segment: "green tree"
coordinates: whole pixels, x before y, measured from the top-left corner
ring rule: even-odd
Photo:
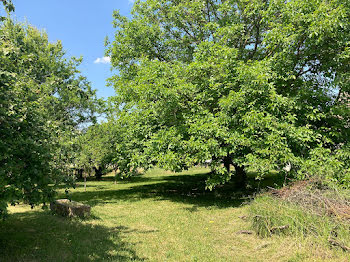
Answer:
[[[71,145],[71,139],[82,124],[90,122],[94,117],[94,112],[97,105],[94,92],[84,77],[80,76],[77,67],[82,59],[66,58],[61,42],[49,43],[47,35],[31,26],[15,23],[7,18],[0,26],[0,147],[0,216],[6,215],[7,203],[14,204],[23,201],[33,206],[39,203],[46,203],[53,199],[56,185],[67,180],[70,161]]]
[[[118,168],[119,173],[116,174],[117,178],[122,179],[139,173],[138,172],[141,167],[144,171],[150,168],[156,162],[151,159],[149,154],[147,154],[147,138],[151,136],[153,127],[146,115],[149,112],[141,111],[137,111],[130,114],[127,112],[121,112],[116,119],[111,118],[108,122],[113,124],[114,128],[117,132],[115,148],[115,152],[113,160],[113,164]]]
[[[140,124],[128,115],[127,117],[119,115],[118,119],[114,119],[110,118],[108,122],[104,122],[90,126],[78,137],[75,162],[77,168],[89,172],[94,171],[97,180],[101,179],[102,175],[110,170],[116,171],[116,179],[121,179],[137,173],[139,168],[147,169],[149,167],[148,162],[145,158],[144,150],[145,146],[143,134],[145,129],[145,125]]]
[[[146,0],[136,1],[130,19],[114,12],[116,32],[114,41],[108,47],[107,54],[111,56],[112,66],[120,72],[110,80],[116,90],[116,108],[131,118],[139,117],[138,122],[144,125],[151,134],[144,137],[147,144],[144,154],[163,167],[177,171],[212,158],[213,175],[208,180],[208,188],[231,178],[230,166],[234,165],[237,184],[244,185],[247,166],[262,175],[272,170],[280,170],[289,162],[301,176],[314,174],[313,168],[305,169],[306,165],[318,166],[316,155],[322,154],[327,159],[348,153],[349,129],[349,115],[350,3],[338,0],[287,1],[281,0],[198,0],[194,1],[176,0]],[[349,161],[336,157],[341,178],[349,177]]]
[[[77,168],[89,172],[94,171],[97,180],[100,180],[102,176],[106,171],[108,167],[112,165],[115,153],[116,138],[118,130],[115,130],[113,125],[110,123],[102,123],[89,126],[78,138],[78,150],[76,150],[76,159],[75,163]]]

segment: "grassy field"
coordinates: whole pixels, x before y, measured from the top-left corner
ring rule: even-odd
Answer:
[[[207,169],[197,168],[178,174],[155,169],[150,171],[145,175],[114,184],[112,177],[105,177],[103,181],[87,181],[87,192],[84,192],[83,183],[78,183],[78,187],[71,191],[71,199],[92,205],[92,217],[86,220],[65,218],[53,215],[39,208],[31,209],[22,205],[10,208],[10,218],[0,223],[0,261],[202,261],[348,261],[349,257],[346,253],[322,247],[311,242],[306,238],[301,241],[290,237],[276,236],[269,238],[261,238],[254,234],[242,234],[237,232],[250,229],[251,224],[241,217],[246,215],[252,195],[245,192],[239,192],[229,184],[212,192],[204,191]],[[251,181],[250,188],[253,193],[258,184]],[[260,187],[275,180],[273,176],[260,185]]]

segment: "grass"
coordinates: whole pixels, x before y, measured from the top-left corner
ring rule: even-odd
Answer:
[[[243,219],[248,213],[252,194],[258,186],[281,184],[272,175],[259,184],[251,179],[250,184],[250,192],[240,192],[230,183],[212,192],[204,191],[207,168],[195,168],[183,173],[177,174],[156,169],[150,171],[143,176],[134,177],[129,180],[113,184],[113,177],[104,177],[103,181],[98,182],[93,180],[87,182],[87,192],[84,192],[83,183],[78,183],[78,187],[69,193],[72,199],[92,206],[92,217],[86,220],[65,218],[53,215],[39,208],[31,209],[23,205],[11,207],[9,219],[0,223],[0,261],[202,261],[347,261],[347,254],[341,251],[328,249],[320,245],[309,244],[307,236],[301,241],[295,237],[274,235],[270,238],[263,238],[255,234],[237,234],[242,230],[250,230],[250,222]],[[65,197],[62,189],[61,197]]]
[[[275,230],[277,234],[291,235],[295,236],[299,239],[304,239],[305,237],[314,238],[313,241],[326,246],[329,238],[334,238],[348,247],[350,243],[350,224],[346,222],[342,222],[328,216],[323,216],[304,209],[299,205],[276,199],[270,196],[261,196],[256,199],[249,209],[253,227],[258,234],[263,237],[267,237],[271,235],[271,229],[276,229],[288,225],[288,227],[281,230]]]

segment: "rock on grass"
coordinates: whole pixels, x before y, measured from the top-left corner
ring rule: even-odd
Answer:
[[[91,206],[83,204],[78,202],[67,200],[69,199],[58,199],[60,200],[56,200],[50,204],[50,208],[54,213],[62,216],[71,217],[75,216],[82,217],[86,217],[90,215]]]

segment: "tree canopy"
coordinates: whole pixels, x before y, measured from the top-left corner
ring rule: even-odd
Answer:
[[[194,1],[176,0],[147,0],[135,2],[131,18],[123,17],[118,11],[114,13],[115,36],[107,51],[113,66],[119,73],[111,79],[117,94],[113,100],[117,112],[137,121],[144,130],[143,138],[146,145],[142,153],[151,162],[175,171],[182,170],[211,158],[213,174],[207,181],[210,188],[231,178],[230,165],[235,166],[237,182],[243,185],[246,167],[253,169],[262,175],[272,170],[280,170],[288,163],[292,163],[293,171],[302,176],[317,174],[349,184],[349,115],[350,3],[338,0],[287,1],[277,0],[270,1],[260,0],[198,0]],[[324,159],[329,165],[320,167],[320,159]]]
[[[76,168],[89,172],[93,169],[97,179],[101,179],[102,175],[107,172],[113,170],[115,171],[116,179],[122,179],[137,174],[139,168],[148,169],[151,165],[150,161],[144,153],[146,145],[145,144],[146,139],[144,135],[145,133],[145,125],[138,122],[139,118],[136,117],[132,118],[128,116],[119,115],[117,119],[110,118],[108,122],[104,122],[90,126],[79,135],[76,140],[75,159],[75,164]]]
[[[61,42],[50,43],[46,34],[31,26],[17,23],[7,19],[0,23],[0,140],[0,217],[6,214],[7,203],[15,204],[21,201],[32,205],[49,202],[54,195],[55,185],[67,180],[68,175],[67,171],[70,164],[71,140],[80,125],[93,120],[97,102],[95,95],[85,77],[81,76],[77,68],[82,59],[66,58]]]

